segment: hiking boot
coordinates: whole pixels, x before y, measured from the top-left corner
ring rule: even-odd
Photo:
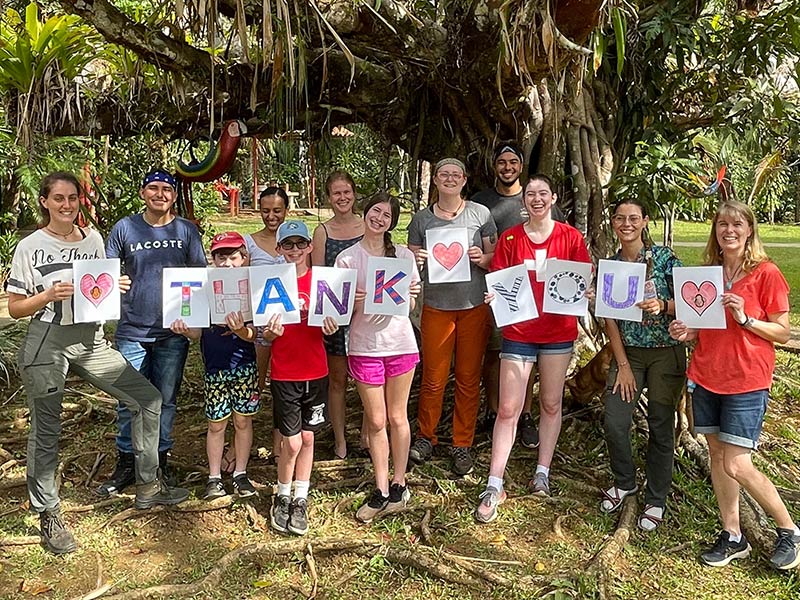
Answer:
[[[518,425],[519,437],[521,445],[527,448],[533,449],[539,447],[539,435],[531,413],[523,413],[520,418]]]
[[[728,565],[733,560],[749,556],[751,548],[743,533],[740,541],[736,543],[730,541],[730,534],[726,531],[722,531],[719,535],[714,545],[700,556],[701,561],[708,566],[720,567]]]
[[[288,531],[299,536],[305,535],[308,531],[307,508],[307,500],[303,498],[295,498],[290,505],[290,513],[288,525]]]
[[[159,451],[159,468],[161,472],[161,476],[168,487],[176,487],[178,483],[177,478],[177,474],[173,467],[168,464],[168,456],[169,450]]]
[[[104,498],[121,493],[123,490],[136,482],[135,475],[135,461],[133,453],[118,451],[118,459],[115,469],[110,478],[97,488],[96,494]]]
[[[473,469],[473,461],[471,457],[470,448],[466,447],[459,447],[455,446],[451,448],[450,452],[453,464],[452,465],[452,469],[453,473],[459,476],[463,476],[469,474]]]
[[[241,473],[233,478],[233,486],[237,494],[241,498],[247,498],[259,495],[257,491],[245,473]]]
[[[284,534],[288,532],[288,526],[290,515],[291,498],[287,495],[275,495],[273,499],[273,504],[270,513],[270,520],[272,528],[276,531]]]
[[[59,509],[54,510],[47,510],[39,514],[40,522],[40,530],[43,542],[49,551],[57,555],[74,552],[77,548],[77,544],[73,535],[64,523]]]
[[[505,490],[499,491],[495,487],[488,486],[479,496],[480,502],[474,512],[474,516],[475,520],[481,523],[489,523],[495,520],[497,516],[497,507],[505,501],[507,497]]]
[[[363,523],[369,524],[373,519],[384,511],[389,501],[389,496],[384,496],[380,489],[376,488],[369,499],[356,512],[356,519]]]
[[[781,570],[792,570],[800,564],[800,553],[798,553],[798,545],[800,545],[800,535],[795,535],[794,529],[776,528],[777,538],[774,551],[770,561],[771,565],[775,568]]]
[[[227,494],[221,478],[213,478],[208,480],[205,490],[204,500],[211,500],[226,496]]]
[[[493,435],[493,431],[497,416],[496,412],[492,410],[487,408],[484,418],[483,422],[482,427],[486,434],[491,441]]]
[[[409,460],[415,464],[422,464],[426,462],[431,458],[433,451],[433,446],[430,440],[420,437],[415,440],[410,449],[409,454]]]
[[[407,486],[396,483],[392,483],[390,486],[388,502],[384,511],[385,514],[390,514],[405,508],[410,498],[410,491]]]
[[[137,485],[135,501],[135,508],[142,510],[151,508],[157,505],[173,505],[178,504],[186,500],[189,495],[188,489],[168,486],[160,477],[153,481],[153,482]]]
[[[551,495],[548,475],[541,472],[537,472],[529,483],[529,488],[532,494],[541,497],[548,497]]]

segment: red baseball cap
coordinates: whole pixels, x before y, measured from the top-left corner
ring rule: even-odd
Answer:
[[[221,249],[237,249],[247,244],[244,239],[238,232],[225,232],[215,235],[212,239],[210,249],[212,253]]]

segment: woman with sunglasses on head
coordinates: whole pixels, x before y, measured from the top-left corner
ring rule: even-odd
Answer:
[[[455,401],[451,455],[453,472],[459,476],[468,474],[474,468],[471,453],[480,401],[480,382],[483,357],[491,327],[489,308],[483,300],[486,289],[485,275],[495,247],[497,230],[489,209],[482,205],[465,199],[462,194],[466,181],[465,166],[459,159],[445,157],[434,168],[435,202],[415,214],[408,228],[408,245],[422,268],[430,258],[427,249],[427,232],[439,228],[467,228],[470,247],[466,250],[470,261],[470,281],[430,284],[428,268],[424,270],[426,280],[420,327],[421,332],[423,373],[419,396],[418,413],[419,432],[410,452],[410,461],[420,464],[430,459],[437,441],[436,430],[441,417],[444,393],[452,363],[455,371]]]
[[[383,257],[409,259],[412,265],[409,306],[413,309],[415,299],[420,290],[419,277],[411,250],[393,243],[391,233],[399,219],[400,205],[397,199],[385,193],[378,193],[364,206],[365,235],[361,241],[340,253],[336,261],[336,267],[357,269],[357,288],[355,309],[348,331],[348,360],[349,372],[354,379],[362,402],[370,440],[370,452],[375,473],[376,488],[368,499],[356,512],[356,519],[367,524],[379,515],[391,513],[404,507],[410,495],[405,480],[410,442],[410,431],[407,413],[409,393],[419,355],[412,324],[408,316],[364,314],[364,303],[367,286],[369,257]],[[394,473],[390,485],[389,472],[390,454],[394,468]],[[391,440],[387,431],[387,424],[391,434]]]
[[[743,487],[777,524],[777,541],[770,563],[778,570],[792,570],[800,564],[800,529],[793,521],[775,486],[752,462],[752,453],[757,447],[768,402],[775,362],[774,343],[786,343],[790,337],[789,312],[789,287],[781,272],[765,253],[753,211],[745,204],[730,200],[719,205],[712,221],[712,227],[705,251],[705,265],[722,265],[724,284],[721,303],[725,307],[726,329],[690,329],[677,319],[670,324],[670,335],[679,342],[697,340],[686,375],[697,384],[693,393],[693,411],[695,432],[704,434],[709,446],[712,483],[721,514],[722,530],[713,546],[701,555],[701,560],[708,566],[725,566],[733,560],[749,556],[750,546],[741,530],[739,514],[739,492]]]
[[[356,212],[356,192],[354,179],[347,173],[338,169],[329,175],[325,183],[326,195],[334,214],[332,218],[316,227],[313,237],[312,265],[334,267],[337,255],[361,240],[365,230],[364,222]],[[340,328],[335,334],[324,337],[328,361],[329,374],[328,405],[329,416],[334,435],[334,453],[337,458],[346,458],[348,453],[345,432],[346,393],[347,375],[347,354],[345,328]],[[361,439],[362,450],[367,450],[369,445],[362,418]]]
[[[642,322],[605,319],[605,330],[611,344],[613,358],[607,381],[604,425],[614,485],[602,493],[601,512],[611,513],[622,506],[624,498],[638,491],[631,445],[631,429],[633,413],[644,388],[648,390],[647,420],[649,427],[646,467],[645,507],[638,521],[639,527],[646,531],[653,531],[662,521],[672,478],[674,447],[674,422],[675,412],[685,381],[686,353],[684,345],[669,336],[669,326],[675,311],[672,269],[683,265],[670,248],[653,244],[648,232],[649,217],[645,206],[633,198],[616,203],[610,220],[621,247],[611,260],[646,263],[645,299],[637,305],[643,312]]]

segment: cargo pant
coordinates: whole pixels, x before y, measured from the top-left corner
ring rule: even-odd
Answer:
[[[58,463],[59,440],[61,432],[61,408],[67,372],[70,370],[101,390],[110,394],[127,406],[132,415],[132,433],[137,483],[148,483],[157,479],[159,427],[161,394],[105,340],[102,326],[95,324],[56,325],[32,319],[26,337],[18,354],[18,362],[27,396],[30,413],[30,429],[27,451],[27,482],[31,508],[37,513],[58,508],[59,500],[55,484],[55,473]]]

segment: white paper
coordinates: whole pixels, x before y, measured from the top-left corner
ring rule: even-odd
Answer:
[[[253,324],[260,326],[266,325],[273,314],[281,314],[281,324],[292,324],[301,322],[301,300],[298,293],[296,267],[293,263],[284,264],[249,267],[251,302],[253,313]],[[308,298],[304,298],[305,308],[307,309],[310,303]]]
[[[411,259],[379,257],[368,257],[367,261],[366,282],[366,294],[364,309],[365,314],[391,315],[408,316],[410,311],[409,290],[414,274],[414,265]]]
[[[546,249],[537,249],[535,252],[535,259],[525,259],[524,263],[527,269],[536,272],[536,278],[537,282],[541,282],[545,281],[546,273],[546,264],[547,256]]]
[[[206,291],[208,273],[205,267],[193,267],[191,268],[163,268],[162,305],[163,316],[161,325],[167,329],[175,320],[182,319],[189,328],[204,328],[210,325],[209,303]],[[137,285],[134,280],[133,285]]]
[[[673,269],[673,277],[676,311],[676,319],[684,322],[688,327],[696,329],[722,329],[726,328],[725,310],[721,302],[721,298],[724,291],[722,266],[705,266],[701,267],[677,267]]]
[[[120,319],[120,292],[119,288],[120,266],[120,259],[100,259],[98,260],[77,260],[73,262],[74,304],[73,322],[78,323],[89,323]]]
[[[426,234],[428,279],[430,283],[449,283],[470,281],[471,277],[470,262],[467,251],[470,246],[468,232],[466,228],[441,227],[427,230]]]
[[[543,312],[547,313],[580,316],[585,316],[588,312],[588,301],[584,295],[591,282],[592,264],[588,263],[556,259],[548,259],[546,263]]]
[[[534,319],[539,316],[529,279],[528,270],[525,263],[490,273],[485,276],[487,288],[495,296],[490,304],[494,314],[496,326],[502,327]]]
[[[635,305],[643,300],[646,274],[646,264],[611,260],[600,260],[598,264],[597,282],[596,287],[595,316],[638,322],[642,322],[642,309]]]
[[[315,266],[312,270],[311,293],[311,305],[309,310],[308,325],[322,327],[325,317],[332,316],[339,326],[348,325],[352,316],[355,297],[357,273],[356,269]]]
[[[240,311],[245,322],[252,322],[252,313],[249,280],[249,270],[246,266],[237,268],[209,268],[207,291],[209,298],[211,324],[225,324],[225,316],[232,312]]]

